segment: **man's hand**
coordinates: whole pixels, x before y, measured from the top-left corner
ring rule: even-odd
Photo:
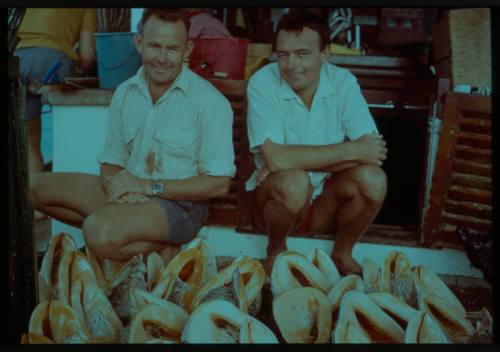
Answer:
[[[259,186],[266,178],[271,172],[267,166],[268,165],[264,165],[261,169],[258,170],[256,185]]]
[[[361,163],[370,164],[374,164],[382,167],[383,160],[386,160],[388,151],[386,147],[386,143],[382,135],[374,133],[370,134],[366,134],[350,143],[354,146],[355,160]]]
[[[150,200],[149,199],[148,197],[142,194],[138,193],[127,193],[121,197],[116,200],[116,203],[122,204],[127,203],[144,203]]]
[[[147,188],[146,181],[135,176],[126,170],[122,170],[114,175],[105,179],[104,181],[104,185],[106,192],[108,202],[113,202],[120,198],[124,195],[128,193],[147,194]]]

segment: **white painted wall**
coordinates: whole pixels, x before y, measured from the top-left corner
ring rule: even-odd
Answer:
[[[131,11],[131,32],[137,32],[137,26],[142,16],[142,15],[144,8],[132,8]]]
[[[95,174],[99,174],[99,166],[97,158],[104,146],[104,142],[107,125],[108,106],[53,106],[53,172],[81,172]],[[52,220],[52,235],[62,232],[66,232],[72,236],[79,247],[83,247],[83,239],[81,229],[64,224],[56,220]]]

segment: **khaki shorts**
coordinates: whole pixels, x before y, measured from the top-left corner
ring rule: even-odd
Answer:
[[[184,201],[175,201],[155,198],[155,200],[159,202],[165,212],[168,226],[167,232],[168,234],[167,243],[172,244],[182,244],[191,241],[202,227],[206,225],[208,214],[208,205],[204,203]]]

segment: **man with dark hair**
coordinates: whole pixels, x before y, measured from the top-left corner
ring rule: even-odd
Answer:
[[[86,246],[100,258],[124,261],[136,254],[163,250],[190,241],[206,221],[208,209],[204,201],[227,193],[230,181],[235,172],[232,138],[232,112],[229,102],[216,88],[183,65],[193,46],[188,37],[189,22],[181,11],[166,9],[147,9],[140,23],[139,32],[134,39],[137,50],[142,54],[143,65],[133,77],[123,83],[116,89],[110,106],[108,128],[104,151],[99,157],[101,175],[66,173],[39,173],[34,175],[31,190],[31,199],[34,207],[65,223],[82,227]]]
[[[379,212],[386,193],[386,177],[381,165],[387,154],[386,143],[378,132],[356,79],[351,73],[326,61],[329,54],[328,29],[311,10],[294,9],[283,15],[277,26],[276,50],[279,62],[267,65],[254,74],[248,83],[248,132],[251,151],[254,155],[256,170],[246,184],[248,190],[256,190],[256,206],[254,220],[256,226],[267,233],[269,240],[265,265],[268,274],[276,256],[286,249],[286,239],[289,234],[316,234],[334,230],[336,234],[332,257],[342,275],[361,272],[361,268],[351,255],[354,245]]]

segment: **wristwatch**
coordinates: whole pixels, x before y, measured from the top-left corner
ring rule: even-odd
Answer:
[[[152,188],[153,194],[154,196],[159,197],[164,191],[164,187],[163,183],[159,181],[155,181]]]

